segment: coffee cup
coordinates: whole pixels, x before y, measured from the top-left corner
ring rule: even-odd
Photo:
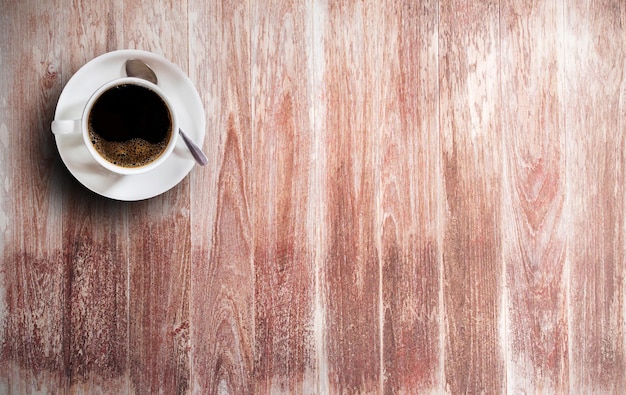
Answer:
[[[85,104],[81,118],[74,120],[53,120],[51,127],[54,135],[71,134],[81,134],[85,146],[95,161],[103,167],[115,173],[126,175],[143,173],[154,169],[163,164],[172,153],[177,141],[178,122],[171,102],[163,91],[156,85],[146,80],[133,77],[124,77],[108,82],[96,90]]]

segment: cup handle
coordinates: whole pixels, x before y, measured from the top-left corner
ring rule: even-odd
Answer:
[[[51,129],[53,134],[57,135],[64,134],[71,134],[80,133],[81,129],[81,119],[75,120],[54,120],[51,125]]]

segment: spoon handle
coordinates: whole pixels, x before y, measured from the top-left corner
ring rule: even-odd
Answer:
[[[194,158],[199,165],[204,166],[208,163],[208,159],[202,151],[180,128],[178,133],[180,134],[191,153]]]

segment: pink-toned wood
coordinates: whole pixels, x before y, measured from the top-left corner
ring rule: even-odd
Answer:
[[[378,139],[377,164],[377,192],[379,197],[377,237],[380,237],[382,281],[383,361],[384,375],[383,390],[387,393],[438,392],[442,386],[440,327],[440,247],[438,234],[441,180],[439,135],[438,130],[438,83],[437,1],[428,1],[419,5],[406,3],[387,4],[379,10],[381,16],[377,57],[371,64],[376,65],[377,85],[374,106],[376,114],[372,121]]]
[[[67,360],[69,364],[66,369],[69,376],[71,391],[75,393],[126,393],[129,387],[128,372],[128,237],[126,206],[118,202],[107,202],[93,195],[85,196],[85,189],[75,184],[64,189],[67,194],[63,225],[64,257],[68,270],[69,301],[68,306],[68,330],[64,333],[68,338]]]
[[[321,6],[325,15],[320,20],[314,19],[314,34],[319,35],[322,48],[313,55],[324,57],[313,61],[322,63],[324,72],[320,86],[315,86],[314,97],[320,98],[315,104],[314,111],[324,124],[316,123],[325,150],[322,157],[316,159],[325,162],[321,182],[322,222],[318,225],[323,236],[320,248],[321,296],[325,317],[324,341],[327,352],[329,391],[333,393],[358,393],[379,391],[381,386],[381,305],[379,256],[377,247],[376,166],[375,158],[378,142],[377,112],[382,104],[379,98],[378,69],[374,62],[381,59],[377,52],[383,49],[383,43],[377,40],[381,27],[381,10],[376,4],[347,1],[331,1]]]
[[[624,290],[626,273],[625,250],[625,170],[626,66],[626,5],[620,1],[590,1],[578,0],[567,5],[565,15],[565,76],[568,207],[570,221],[567,254],[569,265],[569,302],[570,392],[584,392],[621,393],[626,387],[626,335]]]
[[[129,323],[129,368],[131,391],[139,393],[152,393],[159,392],[173,394],[189,393],[191,387],[190,350],[190,314],[189,310],[191,279],[191,239],[189,179],[187,178],[178,185],[164,194],[149,200],[136,203],[129,207]],[[187,1],[173,0],[157,4],[124,3],[123,23],[124,47],[138,48],[162,54],[186,71],[188,63],[188,42]]]
[[[0,0],[0,393],[580,393],[622,393],[626,392],[624,165],[626,101],[625,46],[626,7],[620,0],[358,1],[162,1],[142,4],[124,0],[53,2]],[[142,202],[112,202],[82,188],[62,166],[49,127],[63,84],[88,60],[109,50],[138,47],[160,53],[181,66],[197,86],[206,110],[208,167],[196,167],[179,186],[159,197]]]
[[[506,298],[507,388],[511,393],[530,392],[564,393],[569,390],[568,340],[566,278],[566,220],[564,216],[565,188],[565,142],[563,84],[563,4],[559,1],[532,2],[512,0],[501,0],[501,22],[502,130],[505,152],[502,242],[506,276]]]
[[[60,8],[60,1],[45,5],[32,0],[13,7],[7,7],[4,3],[0,15],[0,68],[2,72],[0,104],[0,256],[2,260],[0,274],[0,393],[30,393],[63,390],[68,387],[67,331],[71,325],[68,319],[69,278],[68,267],[63,263],[62,214],[62,167],[59,163],[49,125],[62,86],[61,73],[61,44],[58,18],[48,13],[49,7]]]
[[[439,82],[440,126],[444,190],[441,197],[444,203],[441,221],[443,266],[442,271],[444,312],[442,318],[444,346],[445,388],[452,393],[503,392],[505,388],[503,355],[500,334],[504,321],[501,313],[503,272],[500,231],[501,225],[502,139],[500,114],[499,5],[497,1],[472,2],[452,1],[439,4]]]
[[[58,11],[65,17],[59,21],[61,34],[64,39],[64,51],[62,51],[64,60],[64,67],[63,71],[64,83],[82,66],[93,58],[106,52],[112,51],[123,48],[124,28],[124,0],[105,0],[97,2],[87,2],[75,0],[62,3],[64,7]]]
[[[159,198],[150,200],[129,208],[129,231],[131,240],[129,246],[129,365],[132,392],[151,393],[157,391],[172,393],[187,393],[190,389],[190,332],[189,309],[190,279],[190,242],[189,209],[184,205],[188,195],[186,188],[175,188]]]
[[[197,83],[207,109],[208,124],[206,148],[210,159],[209,166],[195,174],[192,189],[192,223],[193,233],[192,292],[190,296],[193,352],[192,361],[193,393],[253,393],[254,389],[254,248],[252,182],[251,175],[254,168],[252,147],[250,73],[250,10],[248,1],[230,1],[214,2],[192,1],[190,5],[191,55],[200,64],[190,75]]]
[[[252,114],[253,146],[252,159],[254,230],[255,330],[255,393],[318,393],[313,329],[315,249],[314,229],[317,223],[315,216],[318,194],[313,193],[311,159],[313,136],[309,113],[309,80],[306,76],[310,37],[306,35],[307,20],[306,3],[276,0],[254,2],[251,11]]]

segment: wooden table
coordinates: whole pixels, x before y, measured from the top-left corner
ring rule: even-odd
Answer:
[[[626,196],[626,2],[581,0],[273,1],[126,1],[0,0],[0,393],[397,393],[591,393],[626,392]],[[113,201],[88,191],[63,167],[50,130],[57,99],[70,77],[86,62],[102,53],[124,48],[144,49],[165,56],[184,70],[200,91],[208,125],[204,147],[211,161],[206,168],[195,167],[184,181],[161,196],[138,202]]]

